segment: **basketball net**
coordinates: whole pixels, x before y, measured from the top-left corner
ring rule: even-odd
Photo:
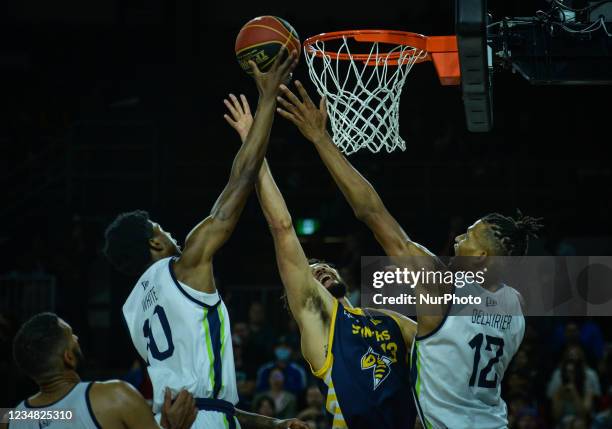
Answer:
[[[412,46],[400,45],[380,53],[379,42],[371,42],[371,48],[366,60],[356,60],[351,53],[347,41],[347,37],[343,35],[337,55],[331,56],[325,51],[325,40],[317,40],[304,47],[305,56],[311,78],[321,96],[325,96],[327,100],[327,110],[332,129],[334,143],[347,156],[365,147],[375,154],[384,148],[389,153],[398,148],[405,150],[405,142],[399,134],[399,111],[401,91],[407,77],[415,63],[427,56],[427,51]]]

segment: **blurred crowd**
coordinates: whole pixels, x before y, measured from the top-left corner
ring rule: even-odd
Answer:
[[[504,378],[502,394],[508,406],[510,429],[597,429],[612,428],[612,346],[603,319],[573,318],[529,318],[522,346],[515,356]],[[300,353],[300,338],[296,323],[284,309],[267,308],[260,302],[252,301],[244,318],[235,313],[232,330],[237,383],[240,397],[239,407],[272,417],[287,418],[296,416],[309,424],[312,429],[328,429],[331,423],[325,411],[325,401],[318,384]],[[12,336],[17,327],[12,325],[10,320],[0,314],[0,373],[5,377],[15,371],[10,360]],[[152,392],[145,366],[140,363],[134,353],[134,362],[130,369],[115,369],[115,377],[123,378],[136,386],[147,399],[151,399]],[[283,310],[287,315],[279,327],[269,321],[269,314]],[[16,381],[26,383],[26,388],[12,394],[25,394],[30,386],[23,377]],[[14,397],[13,403],[23,398]]]
[[[502,395],[508,404],[510,429],[612,429],[612,329],[604,318],[566,318],[530,317],[528,321],[523,343],[510,365],[502,383]],[[248,296],[229,287],[221,289],[231,314],[236,375],[240,399],[239,408],[278,418],[297,417],[307,422],[312,429],[326,429],[332,426],[325,409],[325,400],[307,362],[301,357],[299,329],[282,301],[280,287],[270,289],[275,299],[257,299],[258,286],[249,286],[254,293]],[[75,216],[63,243],[69,252],[50,252],[44,245],[45,239],[35,239],[17,255],[28,255],[12,262],[13,271],[0,273],[6,279],[19,273],[34,276],[45,274],[55,276],[58,284],[56,312],[70,323],[79,337],[88,364],[82,372],[83,379],[122,378],[137,387],[146,399],[151,399],[152,391],[145,365],[139,361],[128,337],[121,339],[120,310],[125,290],[107,301],[111,324],[104,332],[92,325],[96,308],[92,306],[93,291],[104,288],[96,284],[102,282],[108,286],[123,281],[129,288],[133,283],[109,275],[101,280],[99,266],[100,255],[86,245],[90,233]],[[35,391],[35,386],[16,371],[11,359],[11,341],[21,321],[31,315],[5,311],[0,306],[0,375],[8,387],[1,392],[0,406],[12,406]],[[354,305],[359,306],[359,291],[349,285],[359,285],[359,244],[348,239],[345,254],[340,253],[341,273],[349,286],[349,299]],[[78,263],[66,263],[71,257]]]
[[[510,429],[599,429],[612,428],[612,346],[602,328],[605,319],[571,318],[542,318],[529,318],[523,342],[505,375],[502,385],[502,395],[507,403]],[[240,400],[239,407],[272,417],[285,418],[296,416],[308,423],[312,429],[331,429],[331,422],[325,412],[325,399],[321,393],[317,380],[312,376],[308,363],[301,357],[299,332],[295,323],[291,318],[278,330],[273,328],[267,317],[268,311],[278,311],[278,309],[267,309],[257,301],[251,303],[247,317],[243,320],[237,317],[233,324],[233,340],[236,371]],[[144,396],[151,394],[146,375],[140,378]],[[139,372],[143,369],[138,365],[134,371]]]

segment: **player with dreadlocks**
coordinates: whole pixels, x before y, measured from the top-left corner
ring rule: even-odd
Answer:
[[[525,324],[518,292],[492,275],[483,283],[472,282],[452,291],[460,295],[470,294],[480,296],[483,302],[483,309],[469,309],[469,316],[462,315],[466,308],[451,310],[452,304],[439,303],[427,304],[420,297],[444,293],[442,289],[419,283],[415,288],[418,325],[416,337],[412,343],[411,357],[413,394],[424,428],[482,429],[504,428],[508,426],[506,405],[501,397],[501,383],[504,373],[523,338]],[[520,256],[526,254],[529,241],[541,227],[540,219],[523,216],[519,211],[517,219],[496,213],[489,214],[479,219],[455,239],[455,257],[448,268],[428,249],[412,240],[388,211],[372,185],[354,168],[333,143],[326,129],[327,115],[324,99],[316,107],[300,83],[295,81],[301,100],[287,88],[282,89],[284,97],[279,100],[279,113],[294,124],[308,140],[312,142],[332,176],[351,206],[356,216],[369,227],[388,256],[393,257],[410,270],[436,271],[469,267],[473,271],[491,269],[499,259],[493,256]]]

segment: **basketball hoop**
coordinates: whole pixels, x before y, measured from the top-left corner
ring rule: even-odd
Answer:
[[[400,94],[406,79],[415,63],[433,60],[442,85],[459,85],[460,75],[456,36],[441,36],[429,37],[411,32],[379,30],[352,30],[318,34],[304,41],[304,52],[310,76],[320,95],[326,97],[328,114],[332,128],[334,142],[347,156],[365,147],[376,154],[384,148],[389,153],[398,148],[405,151],[405,143],[399,134],[399,114]]]

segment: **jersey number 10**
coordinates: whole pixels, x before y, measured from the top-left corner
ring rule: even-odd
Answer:
[[[152,318],[146,320],[143,327],[143,335],[147,338],[148,342],[147,346],[150,351],[153,358],[160,361],[164,360],[172,356],[174,349],[172,335],[167,317],[163,307],[157,305],[154,310]],[[153,336],[153,334],[149,320],[154,318],[153,317],[157,315],[165,337],[168,346],[166,350],[160,351],[156,342]]]
[[[492,351],[492,346],[496,346],[497,348],[495,356],[490,359],[488,363],[480,372],[477,386],[484,388],[496,388],[498,383],[498,376],[496,373],[494,379],[487,379],[488,374],[492,369],[494,364],[498,362],[503,353],[504,342],[503,338],[486,335],[485,336],[481,333],[473,337],[471,341],[468,343],[471,348],[475,350],[473,369],[469,382],[469,386],[474,386],[478,371],[478,367],[480,362],[481,350],[483,343],[483,339],[486,337],[486,342],[485,351]]]

